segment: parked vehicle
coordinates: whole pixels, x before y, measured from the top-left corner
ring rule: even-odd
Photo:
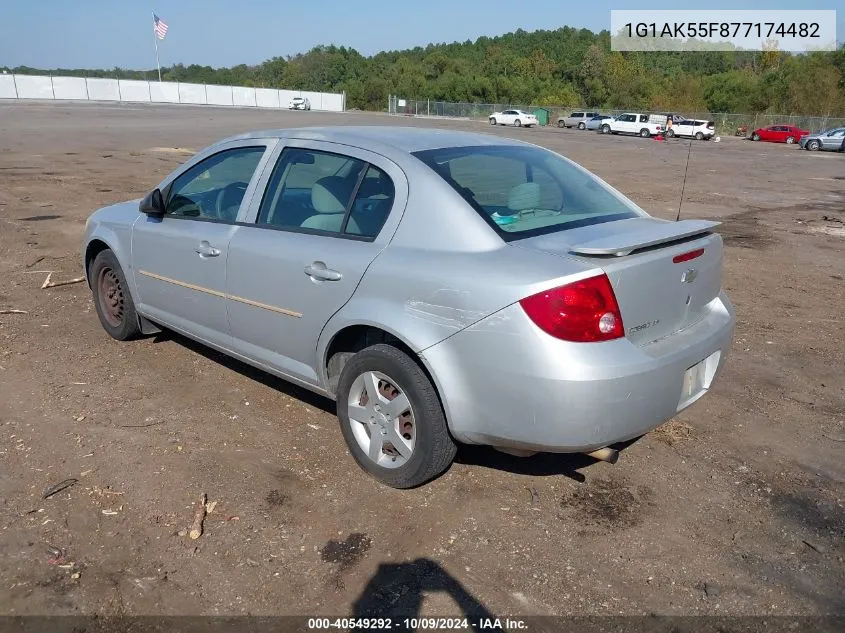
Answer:
[[[289,109],[298,110],[311,110],[311,105],[309,99],[299,96],[301,97],[295,97],[290,101],[289,105]]]
[[[810,134],[810,131],[801,129],[795,126],[787,125],[775,125],[764,128],[757,128],[752,134],[751,139],[755,141],[780,142],[784,142],[788,144],[792,144],[800,141],[801,137]]]
[[[491,114],[488,122],[492,125],[512,125],[518,127],[531,127],[539,123],[538,119],[535,115],[519,110],[506,110]]]
[[[578,112],[572,112],[568,117],[560,117],[557,122],[558,127],[564,127],[568,128],[575,127],[582,130],[586,129],[586,123],[599,114],[595,112],[588,112],[580,111]]]
[[[647,138],[651,136],[663,134],[666,128],[667,117],[662,115],[635,113],[625,113],[606,121],[601,124],[600,131],[606,134],[636,134],[642,137]]]
[[[799,142],[799,147],[812,151],[822,150],[835,151],[843,150],[843,143],[845,143],[845,127],[840,127],[827,130],[817,133],[810,134],[802,137]]]
[[[84,270],[103,329],[119,341],[169,328],[251,365],[335,400],[340,429],[356,463],[379,480],[398,489],[423,484],[449,467],[459,442],[490,445],[509,451],[585,452],[609,461],[617,459],[612,444],[640,436],[706,395],[726,360],[736,317],[721,287],[723,247],[715,222],[658,220],[572,161],[538,146],[488,135],[394,126],[340,127],[256,131],[227,139],[205,149],[165,178],[144,199],[104,207],[87,218],[82,248]]]
[[[699,140],[710,140],[715,134],[715,125],[713,121],[682,119],[681,120],[673,119],[672,126],[667,128],[666,132],[666,136],[670,138],[675,136],[682,137],[690,137]]]
[[[609,115],[597,115],[586,123],[586,130],[598,130],[603,122],[609,119],[612,119],[613,117]]]

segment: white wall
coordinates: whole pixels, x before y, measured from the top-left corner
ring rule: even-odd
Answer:
[[[54,99],[88,100],[88,95],[86,81],[84,78],[69,77],[53,77],[52,80]]]
[[[278,109],[280,107],[279,92],[278,90],[271,89],[255,88],[256,96],[256,105],[259,107],[270,108],[274,108]]]
[[[106,101],[120,101],[121,99],[118,82],[116,79],[94,78],[86,78],[89,100]]]
[[[206,102],[210,105],[216,105],[233,106],[233,88],[230,86],[206,85]]]
[[[0,76],[0,98],[81,100],[167,103],[206,104],[210,105],[286,109],[293,96],[302,96],[309,99],[312,110],[343,111],[345,102],[342,94],[184,83],[109,79],[103,78],[56,77],[6,74]]]
[[[25,99],[53,99],[52,81],[50,77],[36,76],[29,76],[15,75],[15,80],[17,87],[17,92],[18,98]]]
[[[254,107],[257,105],[256,100],[256,92],[254,88],[248,87],[233,87],[233,105],[238,106],[249,106]]]
[[[205,85],[201,84],[182,83],[178,83],[179,97],[179,103],[198,104],[206,104],[207,102]]]
[[[150,94],[150,101],[158,103],[179,103],[179,93],[178,84],[174,83],[152,82],[148,82]]]
[[[17,98],[17,93],[14,75],[6,74],[0,74],[0,98],[4,99]]]
[[[133,102],[150,102],[150,83],[145,81],[127,80],[119,80],[119,88],[122,101]]]

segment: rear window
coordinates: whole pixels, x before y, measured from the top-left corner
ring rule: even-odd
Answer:
[[[554,153],[536,147],[508,146],[474,146],[445,148],[415,152],[415,156],[446,180],[506,241],[550,233],[571,228],[630,218],[639,216],[632,205],[611,191],[595,177]]]

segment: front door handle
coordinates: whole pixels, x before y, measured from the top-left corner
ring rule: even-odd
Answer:
[[[324,262],[316,261],[310,265],[305,267],[304,271],[306,275],[316,280],[327,281],[338,281],[342,279],[342,275],[340,272],[327,268]]]
[[[203,258],[212,257],[218,257],[222,252],[218,249],[213,247],[209,242],[204,240],[199,245],[194,251]]]

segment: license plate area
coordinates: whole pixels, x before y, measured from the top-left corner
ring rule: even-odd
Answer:
[[[717,351],[685,370],[683,377],[678,407],[678,411],[690,405],[706,393],[710,386],[717,370],[721,351]]]

